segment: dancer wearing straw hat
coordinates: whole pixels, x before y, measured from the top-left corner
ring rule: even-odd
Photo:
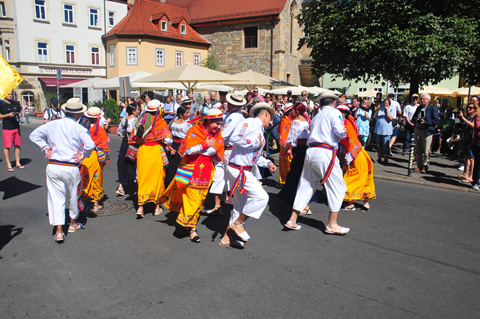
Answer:
[[[69,194],[69,206],[70,226],[68,230],[70,234],[82,226],[76,222],[79,215],[79,208],[77,204],[79,196],[79,185],[81,180],[81,176],[79,168],[81,162],[84,157],[88,157],[95,147],[95,143],[89,135],[87,130],[76,122],[83,114],[86,110],[86,106],[81,103],[80,99],[76,98],[71,98],[64,104],[63,109],[67,116],[60,120],[50,122],[35,129],[30,135],[31,141],[36,144],[49,160],[46,171],[48,195],[48,212],[50,224],[56,227],[55,241],[59,242],[63,242],[65,238],[63,227],[65,223],[65,206],[67,191]]]

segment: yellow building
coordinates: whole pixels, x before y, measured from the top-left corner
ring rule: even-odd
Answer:
[[[151,0],[137,0],[131,8],[129,14],[110,31],[102,37],[107,53],[107,78],[121,76],[136,71],[144,71],[152,74],[188,63],[199,65],[207,57],[210,44],[188,24],[188,10],[184,8]]]

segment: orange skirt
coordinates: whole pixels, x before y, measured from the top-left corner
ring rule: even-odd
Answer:
[[[376,194],[373,176],[373,167],[371,159],[365,149],[362,150],[357,157],[345,171],[344,178],[347,188],[344,199],[346,201],[363,200],[376,199]]]

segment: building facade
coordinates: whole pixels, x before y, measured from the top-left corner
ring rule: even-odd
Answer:
[[[127,13],[127,0],[18,0],[5,2],[7,15],[11,9],[11,19],[14,24],[13,39],[9,41],[10,51],[9,62],[25,79],[16,90],[18,98],[35,103],[38,111],[42,109],[47,105],[46,98],[56,95],[58,69],[62,73],[59,82],[61,99],[64,100],[74,95],[72,89],[60,89],[64,85],[93,77],[105,77],[105,52],[101,38],[106,33],[112,29]],[[5,53],[5,42],[2,28],[2,39]]]
[[[311,74],[309,50],[305,48],[298,50],[298,43],[303,33],[295,17],[299,14],[302,2],[295,0],[271,0],[259,1],[251,0],[233,1],[211,0],[168,0],[165,2],[187,8],[190,19],[190,23],[205,39],[211,43],[210,54],[214,54],[220,65],[220,68],[231,74],[253,70],[293,84],[309,86],[319,85],[317,78]]]
[[[188,24],[188,11],[184,8],[163,3],[157,0],[136,0],[131,8],[130,13],[114,28],[103,37],[108,56],[107,67],[107,77],[110,78],[127,74],[136,71],[145,71],[153,74],[188,63],[200,65],[202,60],[206,58],[210,44]]]

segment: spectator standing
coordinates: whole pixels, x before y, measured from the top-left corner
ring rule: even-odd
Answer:
[[[264,98],[260,95],[259,96],[259,92],[258,88],[254,88],[253,93],[253,100],[257,102],[264,102]]]
[[[377,143],[378,163],[382,163],[382,155],[383,157],[383,163],[388,165],[388,159],[390,155],[390,139],[393,132],[393,128],[392,123],[394,110],[390,108],[390,100],[387,98],[377,109],[374,115],[375,120],[376,118],[375,129],[375,133],[377,136]]]
[[[166,103],[163,105],[162,110],[162,114],[166,114],[164,116],[164,120],[169,124],[173,119],[176,114],[174,111],[174,101],[173,103],[172,98],[169,94],[166,98]]]
[[[474,157],[473,179],[472,184],[475,191],[480,191],[479,183],[480,175],[480,112],[478,103],[474,104],[476,108],[476,113],[473,119],[474,124],[473,128],[474,128],[472,139],[472,149]],[[476,101],[478,102],[478,96]]]
[[[10,157],[10,150],[13,144],[15,148],[14,152],[16,164],[16,167],[20,169],[24,169],[20,162],[21,144],[21,138],[19,121],[21,109],[19,102],[13,100],[13,91],[8,93],[4,100],[0,102],[0,119],[2,119],[3,125],[4,154],[7,164],[7,168],[9,172],[13,172],[14,168],[11,166]]]
[[[194,99],[194,97],[193,93],[189,93],[188,96],[189,100],[191,100],[191,106],[189,112],[189,118],[190,120],[194,118],[198,117],[198,106]],[[178,114],[178,109],[177,112]]]
[[[44,120],[43,122],[44,124],[50,121],[63,118],[65,115],[61,109],[59,107],[59,102],[57,98],[52,98],[50,101],[50,107],[46,110],[44,112]]]
[[[25,102],[25,105],[23,107],[25,119],[28,125],[29,122],[30,124],[29,118],[30,106],[30,102]]]
[[[394,99],[394,94],[391,93],[387,96],[390,101],[390,107],[393,111],[392,116],[393,116],[392,125],[393,129],[392,136],[391,136],[389,148],[390,148],[390,156],[394,156],[391,150],[397,138],[398,132],[398,117],[400,117],[402,113],[402,110],[400,104],[396,101]]]
[[[408,152],[408,148],[411,137],[414,132],[414,124],[412,120],[414,114],[418,106],[418,101],[419,97],[418,94],[413,94],[412,97],[412,102],[406,106],[405,107],[403,113],[403,117],[405,120],[405,141],[403,149],[402,155],[404,155]]]
[[[457,178],[463,178],[462,183],[473,183],[473,173],[475,166],[474,159],[474,155],[472,149],[473,136],[475,125],[474,121],[475,117],[478,112],[478,105],[472,102],[469,102],[466,107],[467,116],[465,116],[461,110],[458,112],[459,118],[462,123],[461,149],[464,157],[464,173]]]
[[[216,93],[215,91],[211,91],[210,95],[211,101],[209,102],[213,105],[214,105],[220,102],[220,101],[216,99]]]
[[[209,94],[206,94],[204,97],[204,102],[199,110],[199,115],[201,116],[205,116],[208,111],[209,110],[213,108],[212,104],[211,103],[211,99]]]
[[[372,112],[368,106],[368,99],[363,99],[359,108],[355,109],[355,103],[354,106],[354,111],[356,114],[356,121],[358,130],[359,138],[363,146],[365,146],[369,136],[370,132],[370,120],[372,116]]]
[[[414,171],[423,173],[427,173],[429,162],[429,154],[433,137],[438,119],[438,113],[436,107],[429,103],[431,98],[429,94],[423,93],[420,99],[421,103],[417,108],[413,118],[415,125],[414,136],[415,134],[415,149],[417,165],[418,166]]]
[[[183,97],[180,93],[176,95],[176,99],[174,107],[174,118],[177,113],[178,108],[182,105],[182,101]]]

